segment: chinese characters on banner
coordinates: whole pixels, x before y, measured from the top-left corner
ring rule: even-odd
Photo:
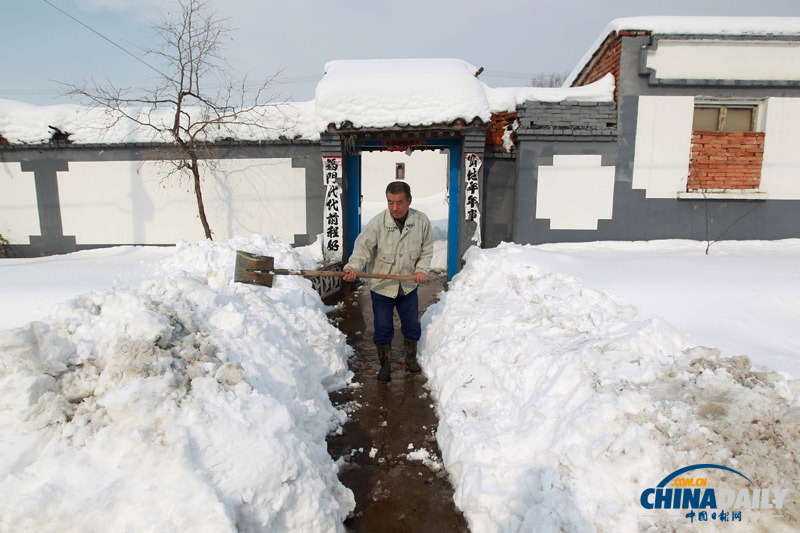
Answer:
[[[480,157],[475,153],[465,153],[465,220],[476,222],[476,228],[472,240],[477,246],[481,246],[480,223],[479,186],[479,170],[482,163]]]
[[[323,169],[325,189],[324,206],[324,221],[323,252],[325,260],[336,261],[341,260],[343,255],[342,208],[342,199],[340,181],[342,174],[342,157],[323,157]]]

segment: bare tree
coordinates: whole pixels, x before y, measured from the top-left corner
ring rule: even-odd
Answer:
[[[531,86],[538,87],[561,87],[569,74],[569,72],[551,72],[549,73],[540,73],[533,77],[531,81]]]
[[[761,201],[756,204],[750,209],[732,222],[723,230],[717,238],[712,241],[710,235],[710,225],[714,223],[714,219],[710,217],[709,210],[709,199],[707,195],[708,190],[702,190],[701,192],[703,196],[705,205],[705,240],[706,242],[705,255],[709,255],[709,250],[711,246],[721,240],[730,229],[763,205],[764,201]]]
[[[264,96],[273,76],[249,92],[246,79],[235,83],[229,75],[230,68],[222,54],[222,42],[231,32],[224,19],[218,19],[201,0],[176,0],[180,12],[165,17],[155,28],[161,39],[160,48],[143,51],[147,56],[159,58],[166,67],[157,70],[160,75],[154,88],[146,89],[120,89],[109,82],[101,84],[92,79],[80,86],[69,85],[69,94],[88,100],[91,105],[109,110],[115,124],[121,120],[129,120],[140,127],[152,130],[154,139],[165,142],[165,148],[159,156],[171,166],[170,175],[190,176],[193,182],[199,216],[206,238],[212,239],[212,232],[206,216],[201,185],[202,170],[211,162],[210,142],[217,138],[234,138],[233,129],[251,128],[256,130],[267,128],[265,118],[269,113]]]

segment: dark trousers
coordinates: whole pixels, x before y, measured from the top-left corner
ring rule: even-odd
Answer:
[[[373,342],[377,345],[390,344],[394,336],[393,314],[396,307],[401,323],[401,331],[404,337],[410,339],[418,341],[421,335],[421,329],[418,317],[418,295],[416,287],[412,292],[393,298],[384,296],[371,291],[371,295],[374,320],[374,333]]]

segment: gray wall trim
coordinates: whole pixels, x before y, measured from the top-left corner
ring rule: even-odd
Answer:
[[[313,243],[318,235],[323,231],[323,218],[324,186],[322,176],[322,159],[321,154],[315,153],[292,158],[292,168],[304,168],[305,178],[306,200],[306,234],[295,234],[293,246],[304,246]]]
[[[494,247],[503,242],[512,242],[515,193],[516,185],[516,161],[510,156],[497,157],[496,153],[486,152],[483,166],[484,170],[481,186],[482,197],[485,201],[482,213],[482,234],[484,247]]]
[[[50,253],[56,254],[73,252],[76,248],[76,236],[64,236],[61,214],[57,171],[65,172],[69,170],[67,161],[51,160],[39,160],[37,161],[22,161],[20,165],[23,172],[32,172],[34,176],[40,228],[40,236],[33,235],[29,236],[31,252],[35,255]]]
[[[518,140],[521,142],[529,142],[534,141],[568,143],[599,142],[616,142],[618,135],[617,131],[599,135],[595,135],[585,132],[563,133],[557,133],[553,132],[548,134],[546,131],[537,131],[534,133],[530,130],[525,130],[521,132],[518,129]]]
[[[320,135],[320,146],[322,154],[322,157],[337,157],[343,155],[343,149],[341,137],[338,133],[325,133]]]
[[[516,159],[516,149],[509,151],[502,147],[498,147],[486,146],[484,149],[484,153],[487,158],[500,159]]]
[[[175,148],[173,143],[144,142],[96,143],[80,143],[49,142],[45,143],[13,143],[6,145],[0,145],[0,152],[27,152],[34,151],[38,152],[53,151],[90,150],[107,149],[166,149]],[[298,139],[293,140],[249,141],[221,141],[209,143],[197,143],[201,150],[213,150],[225,148],[242,148],[278,146],[282,147],[289,146],[312,146],[319,145],[318,141]]]
[[[63,149],[38,149],[26,148],[10,150],[0,150],[0,162],[13,162],[45,160],[79,161],[84,162],[115,161],[151,161],[165,158],[167,145],[149,146],[118,145],[89,147],[88,145]],[[319,153],[319,143],[291,144],[293,143],[280,144],[218,145],[209,147],[203,153],[204,157],[210,159],[289,158],[299,154]]]

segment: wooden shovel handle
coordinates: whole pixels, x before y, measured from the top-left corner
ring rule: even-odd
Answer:
[[[345,272],[320,270],[300,270],[276,269],[272,272],[276,275],[294,275],[309,276],[344,277]],[[378,274],[378,273],[358,272],[355,276],[365,278],[389,279],[415,281],[415,275]]]

